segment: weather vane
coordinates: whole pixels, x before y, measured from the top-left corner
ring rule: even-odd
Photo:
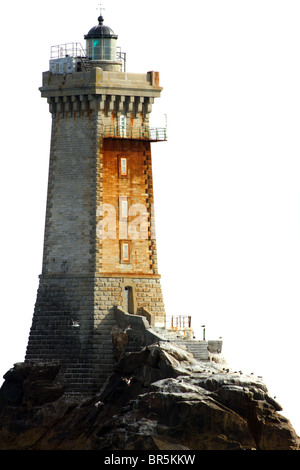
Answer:
[[[103,10],[105,10],[105,9],[101,3],[99,5],[98,3],[98,7],[97,10],[99,7],[100,15],[101,17],[102,15]]]

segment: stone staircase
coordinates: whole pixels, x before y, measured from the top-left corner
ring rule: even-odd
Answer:
[[[208,341],[186,340],[171,340],[171,342],[177,346],[181,347],[186,350],[193,355],[196,360],[205,361],[209,361]]]
[[[208,341],[181,339],[175,332],[171,332],[163,328],[153,328],[154,331],[167,340],[173,343],[173,344],[186,350],[193,355],[196,360],[209,361]]]
[[[197,361],[211,361],[211,354],[216,354],[221,353],[222,347],[222,340],[193,340],[190,336],[184,338],[181,331],[174,331],[161,327],[150,326],[148,322],[144,316],[128,314],[121,310],[120,307],[116,307],[115,314],[117,327],[126,332],[127,340],[125,351],[130,352],[140,351],[145,346],[162,341],[168,341],[192,354]]]

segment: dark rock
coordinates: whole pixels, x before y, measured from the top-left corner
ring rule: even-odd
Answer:
[[[18,363],[4,375],[5,382],[2,386],[0,396],[0,410],[7,405],[12,404],[42,405],[56,400],[62,396],[65,390],[64,386],[60,384],[54,384],[53,382],[57,375],[60,369],[60,365],[38,364]]]
[[[165,342],[147,346],[138,352],[124,354],[126,340],[123,336],[119,342],[115,339],[119,347],[120,360],[103,390],[96,396],[84,401],[79,399],[75,401],[65,394],[62,386],[56,382],[59,366],[18,364],[5,375],[5,381],[0,391],[0,449],[65,450],[234,450],[240,449],[283,450],[300,450],[299,439],[289,421],[278,413],[282,408],[269,394],[267,388],[257,377],[234,373],[215,362],[198,362],[187,351]]]

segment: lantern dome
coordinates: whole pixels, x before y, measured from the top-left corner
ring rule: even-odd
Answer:
[[[90,30],[87,35],[84,36],[85,39],[110,38],[115,39],[119,38],[118,37],[110,27],[103,25],[104,19],[101,15],[98,19],[99,23],[99,24],[90,29]]]

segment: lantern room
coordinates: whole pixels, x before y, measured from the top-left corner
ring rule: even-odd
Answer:
[[[122,60],[120,63],[120,58],[117,53],[117,45],[116,45],[118,36],[115,34],[111,28],[103,24],[104,20],[102,16],[98,17],[99,24],[90,29],[87,35],[84,36],[86,43],[86,54],[87,58],[93,61],[99,62],[99,66],[104,69],[109,70],[118,70],[121,64],[122,68]]]

